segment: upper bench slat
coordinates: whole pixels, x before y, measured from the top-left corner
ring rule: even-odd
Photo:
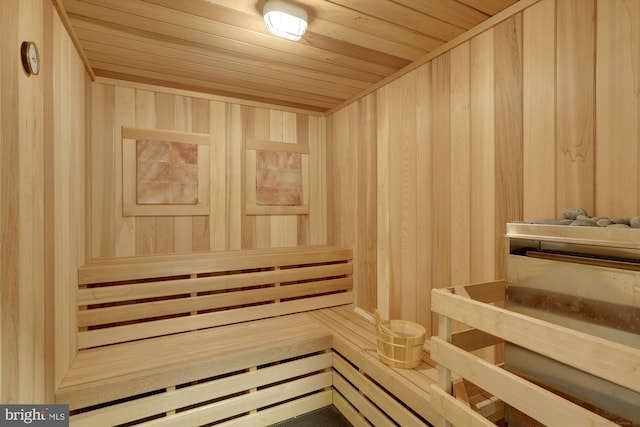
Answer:
[[[352,263],[341,263],[324,265],[303,267],[295,269],[273,270],[253,272],[220,276],[148,282],[141,287],[139,283],[131,284],[121,284],[117,286],[109,286],[78,289],[78,305],[101,304],[190,293],[218,291],[223,290],[231,290],[243,287],[259,286],[274,283],[280,283],[298,280],[306,280],[347,275],[352,275]]]
[[[329,262],[346,261],[352,259],[352,250],[329,246],[305,246],[301,247],[258,249],[170,255],[111,258],[92,260],[78,269],[78,275],[79,285],[175,276],[272,267],[277,266],[284,267],[289,266]]]
[[[105,259],[91,261],[78,270],[79,284],[77,292],[78,316],[78,345],[80,349],[104,346],[225,325],[344,304],[352,303],[353,273],[352,250],[330,246],[288,247],[220,252]]]

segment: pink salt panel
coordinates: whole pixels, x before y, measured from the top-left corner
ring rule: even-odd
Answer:
[[[177,142],[145,140],[136,140],[137,177],[137,204],[198,204],[198,183],[197,144],[189,144]]]
[[[302,205],[302,168],[301,153],[296,153],[256,150],[256,203],[259,205]]]

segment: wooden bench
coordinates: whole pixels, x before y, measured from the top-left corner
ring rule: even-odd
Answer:
[[[351,250],[321,246],[300,248],[252,250],[216,253],[110,259],[90,262],[79,270],[78,309],[78,353],[56,392],[56,402],[70,404],[72,425],[115,425],[127,423],[143,425],[197,425],[223,421],[223,425],[261,425],[275,422],[331,404],[331,332],[302,312],[352,302]]]
[[[352,306],[352,251],[324,246],[286,249],[274,249],[92,261],[79,270],[78,307],[78,334],[79,352],[56,392],[57,403],[70,404],[72,426],[119,425],[168,426],[204,425],[229,426],[267,425],[333,404],[356,426],[429,425],[438,421],[438,413],[433,409],[432,393],[438,381],[438,370],[429,355],[429,341],[425,345],[422,363],[415,369],[394,369],[382,363],[377,356],[375,327]],[[499,412],[494,401],[463,387],[464,399],[490,418]],[[474,349],[478,336],[461,332],[454,339],[468,349]]]
[[[378,359],[375,326],[363,317],[353,305],[346,305],[316,310],[310,313],[316,320],[329,328],[333,335],[333,382],[334,392],[333,403],[349,420],[355,426],[368,426],[372,424],[376,426],[417,426],[435,424],[439,419],[439,414],[432,407],[432,390],[437,386],[439,375],[437,365],[430,357],[430,341],[425,342],[422,364],[412,369],[400,369],[387,366]],[[460,396],[458,400],[465,400],[470,407],[487,418],[496,421],[503,417],[503,408],[501,402],[469,383],[465,383],[460,379],[456,379]],[[485,337],[461,331],[454,340],[458,344],[471,350],[488,343],[496,344],[494,340],[485,341]]]

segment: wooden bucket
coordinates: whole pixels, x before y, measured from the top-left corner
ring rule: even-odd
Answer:
[[[423,345],[425,340],[426,332],[425,328],[417,323],[401,320],[389,320],[381,321],[378,311],[375,310],[377,341],[377,352],[379,357],[382,362],[390,366],[398,368],[413,368],[419,365],[422,359]]]

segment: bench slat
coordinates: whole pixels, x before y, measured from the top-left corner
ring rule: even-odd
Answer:
[[[101,304],[182,294],[212,291],[231,290],[244,287],[258,286],[267,284],[308,280],[319,278],[351,275],[353,268],[351,261],[337,264],[304,267],[293,269],[286,269],[235,274],[220,276],[158,281],[141,284],[120,284],[116,286],[106,286],[94,288],[83,288],[78,290],[78,305],[82,306],[94,304]]]
[[[88,348],[170,334],[243,322],[293,313],[308,311],[331,306],[351,303],[353,298],[351,291],[342,293],[269,304],[260,306],[231,309],[194,316],[166,319],[143,323],[79,332],[78,337],[79,348]]]
[[[79,284],[105,283],[173,276],[186,276],[216,272],[233,271],[281,266],[286,266],[348,261],[352,260],[352,251],[348,249],[326,246],[325,245],[285,248],[276,248],[198,253],[179,255],[170,255],[135,257],[93,260],[78,269]]]
[[[75,416],[73,420],[74,427],[92,427],[100,424],[100,420],[107,417],[112,424],[121,424],[165,412],[167,408],[174,409],[182,408],[201,402],[204,395],[211,400],[278,382],[284,379],[313,373],[331,367],[331,353],[322,353],[308,358],[300,359],[268,367],[263,369],[250,371],[212,381],[154,395],[136,400],[135,405],[128,402],[122,403]]]
[[[137,394],[218,375],[329,349],[331,345],[331,332],[303,313],[187,333],[155,338],[80,351],[56,392],[56,398],[59,403],[69,403],[72,410]]]
[[[324,280],[284,286],[272,286],[272,287],[221,293],[213,295],[198,296],[190,297],[189,294],[183,298],[114,306],[110,307],[87,310],[80,310],[78,314],[78,326],[92,326],[185,313],[248,305],[254,305],[279,300],[300,297],[308,297],[318,294],[334,293],[351,289],[351,278],[341,278],[343,279]]]
[[[271,248],[191,254],[117,258],[92,260],[78,270],[79,286],[77,292],[78,318],[78,349],[84,349],[185,332],[294,313],[352,302],[353,269],[352,250],[323,245],[286,248]]]

